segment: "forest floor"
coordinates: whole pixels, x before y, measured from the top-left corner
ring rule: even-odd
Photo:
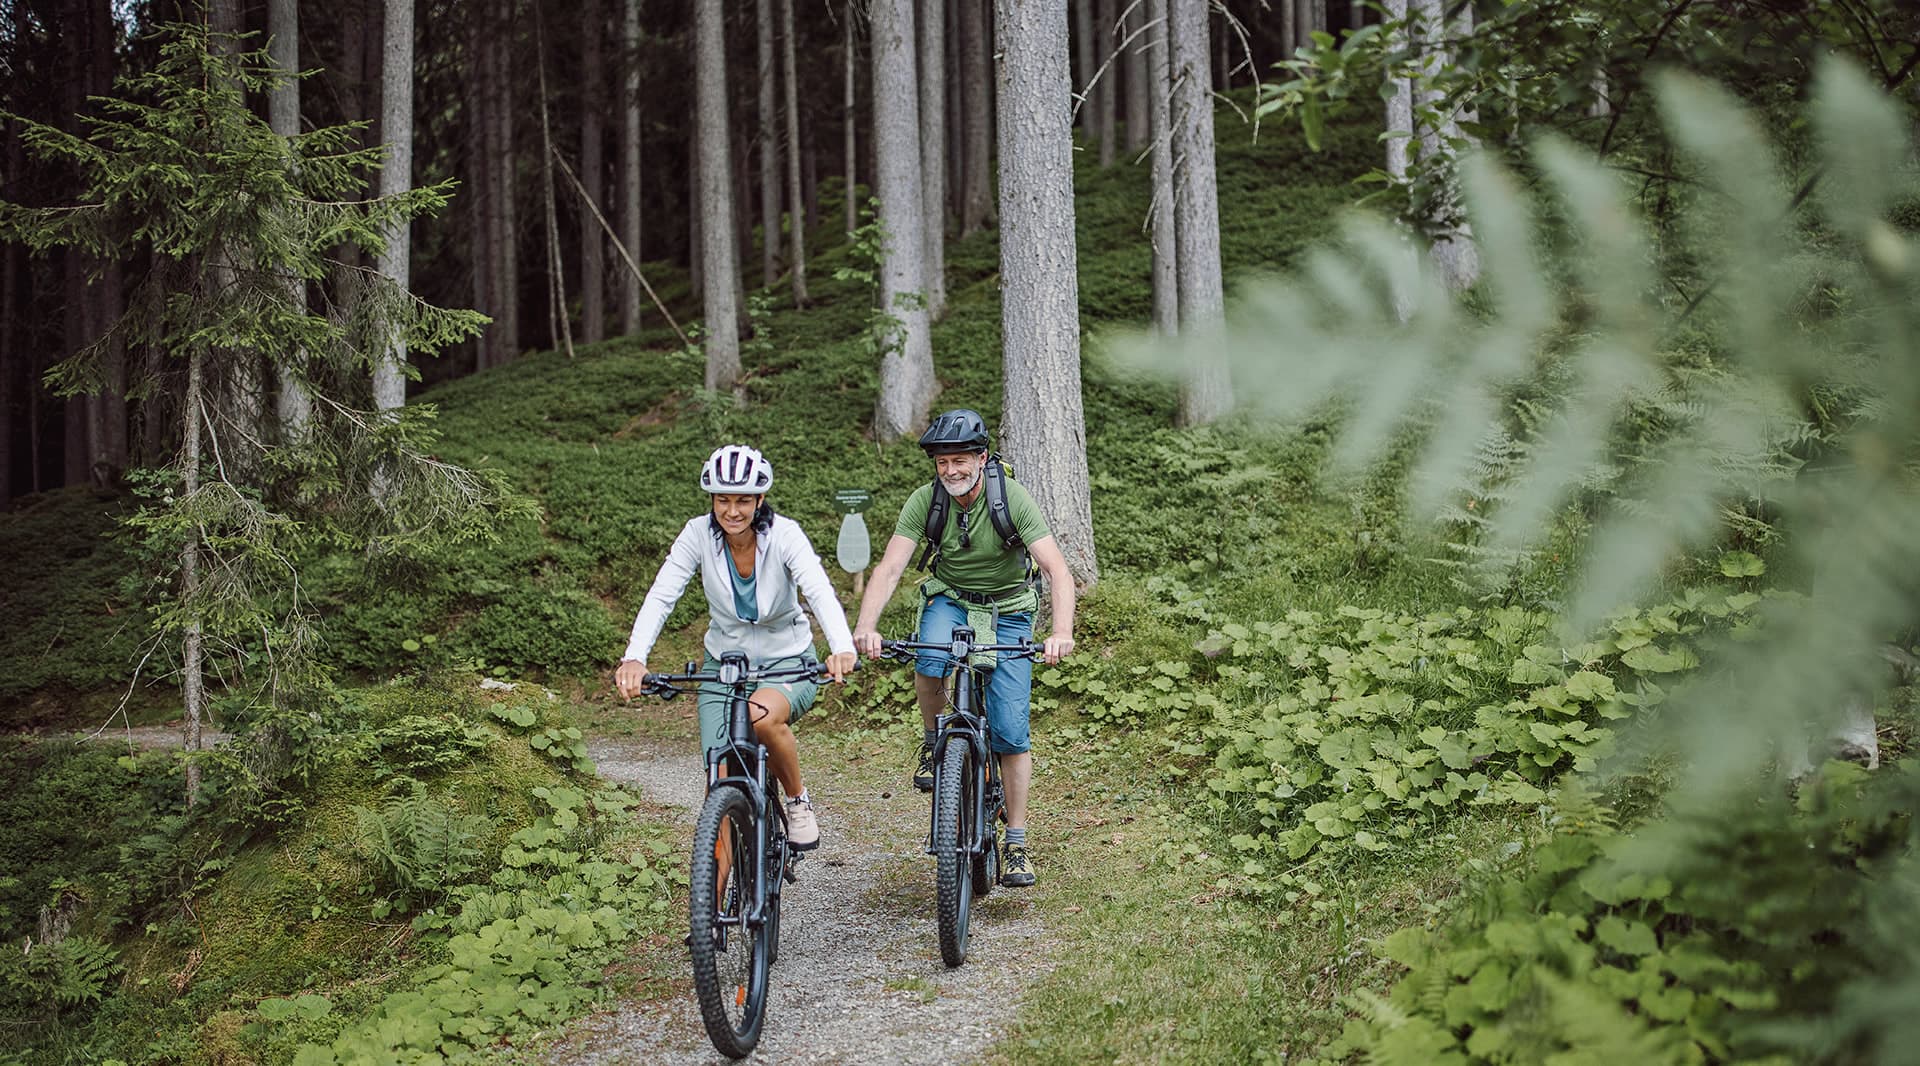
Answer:
[[[924,852],[929,802],[909,782],[910,730],[810,731],[801,723],[802,765],[822,826],[822,846],[805,858],[785,897],[781,941],[763,1036],[750,1062],[813,1063],[874,1062],[931,1064],[976,1061],[1010,1032],[1022,1000],[1062,959],[1058,931],[1064,905],[1050,889],[1050,861],[1065,861],[1036,829],[1037,887],[1017,891],[1001,888],[975,904],[968,960],[951,970],[940,959],[934,922],[933,862]],[[629,998],[575,1023],[546,1056],[552,1064],[626,1063],[691,1064],[723,1061],[707,1042],[682,950],[676,942],[642,944],[634,961],[645,972]],[[619,725],[593,733],[590,749],[602,777],[639,792],[646,809],[677,823],[687,839],[704,790],[689,701],[638,708]]]

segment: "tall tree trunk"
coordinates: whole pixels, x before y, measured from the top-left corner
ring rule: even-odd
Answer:
[[[635,263],[642,261],[641,174],[642,127],[639,101],[640,45],[639,16],[640,0],[623,0],[622,27],[622,54],[623,88],[621,100],[622,124],[620,134],[620,205],[619,212],[621,240]],[[629,335],[637,334],[641,327],[643,293],[639,279],[630,272],[619,273],[620,281],[622,333]]]
[[[1224,315],[1214,155],[1212,99],[1207,90],[1208,0],[1169,0],[1171,76],[1173,80],[1172,116],[1177,242],[1177,277],[1180,330],[1183,335],[1203,337],[1220,326]],[[1178,417],[1181,426],[1196,426],[1216,420],[1230,409],[1232,399],[1227,364],[1216,347],[1190,347],[1191,356],[1181,388]]]
[[[739,283],[733,230],[732,181],[728,125],[724,13],[723,0],[695,0],[696,117],[700,196],[695,210],[702,218],[702,248],[706,362],[704,385],[710,391],[733,391],[741,373],[736,287]]]
[[[1442,93],[1429,87],[1430,81],[1446,62],[1448,32],[1460,37],[1472,31],[1472,6],[1463,4],[1450,27],[1443,0],[1415,0],[1420,16],[1418,22],[1426,41],[1423,51],[1423,83],[1419,100],[1423,112],[1441,116],[1437,125],[1421,129],[1418,141],[1419,158],[1424,166],[1439,173],[1441,180],[1433,208],[1438,235],[1431,248],[1431,259],[1449,288],[1459,292],[1475,284],[1479,275],[1479,257],[1469,224],[1459,214],[1456,142],[1466,138],[1459,127],[1459,113],[1449,109]]]
[[[104,337],[106,347],[101,356],[104,386],[96,399],[97,418],[90,432],[93,449],[92,469],[97,487],[106,487],[115,483],[128,466],[127,349],[124,337],[116,331]],[[115,259],[102,263],[100,278],[94,287],[98,328],[105,335],[125,313],[125,301],[122,264]]]
[[[271,64],[285,74],[268,93],[269,124],[275,134],[290,138],[300,134],[301,99],[299,79],[293,76],[300,70],[298,0],[269,0],[268,13],[269,38],[268,47]],[[305,439],[313,418],[313,403],[304,374],[299,371],[305,353],[293,352],[277,360],[276,414],[283,440]],[[306,283],[289,271],[282,280],[289,306],[299,312],[307,307]]]
[[[1117,68],[1113,61],[1116,24],[1115,0],[1096,0],[1095,21],[1095,46],[1094,63],[1097,81],[1093,100],[1095,135],[1099,142],[1099,165],[1104,168],[1113,165],[1116,157],[1114,136],[1117,93],[1116,88]]]
[[[519,307],[520,272],[517,164],[514,123],[514,79],[513,46],[516,39],[517,0],[494,0],[496,41],[493,49],[492,108],[494,157],[496,278],[493,287],[499,306],[492,331],[496,339],[494,351],[497,362],[517,358],[522,349]]]
[[[229,429],[222,447],[222,459],[231,475],[242,481],[249,480],[258,466],[257,457],[249,442],[261,440],[265,419],[265,377],[259,352],[246,357],[237,353],[229,362],[230,372],[225,376],[223,394],[213,402]],[[235,55],[245,47],[239,37],[245,28],[240,0],[211,0],[207,9],[209,30],[217,36],[210,47]],[[224,290],[238,284],[236,264],[247,257],[242,249],[226,247],[211,251],[211,283]]]
[[[945,82],[944,96],[946,103],[944,126],[946,133],[945,217],[949,225],[956,224],[962,210],[962,199],[965,176],[965,128],[963,88],[967,70],[961,48],[959,23],[961,7],[970,4],[972,0],[961,0],[960,4],[944,4]]]
[[[943,0],[920,0],[916,23],[919,41],[919,125],[921,192],[925,248],[924,289],[928,314],[934,322],[944,316],[947,302],[944,265],[944,249],[946,210],[946,84]]]
[[[845,209],[844,226],[846,234],[851,237],[859,226],[857,198],[857,76],[855,18],[853,3],[843,5],[844,37],[843,41],[844,83],[842,115],[844,142]]]
[[[926,256],[916,73],[914,0],[873,0],[869,10],[872,47],[874,138],[876,157],[876,194],[884,239],[880,257],[882,311],[894,320],[886,335],[875,424],[875,437],[891,441],[921,429],[936,386],[931,351],[929,317],[925,301]]]
[[[1000,229],[1003,352],[1004,446],[1042,510],[1077,581],[1090,586],[1098,577],[1092,525],[1081,382],[1066,0],[999,0],[996,9],[1000,40],[1005,43],[999,97],[998,155],[1002,166]]]
[[[85,255],[78,247],[68,247],[64,253],[64,287],[66,304],[63,317],[64,354],[70,356],[78,352],[90,342],[91,317],[87,312],[88,299],[85,276]],[[91,450],[89,441],[90,415],[86,395],[76,394],[65,397],[63,408],[63,486],[83,485],[90,481],[89,460]]]
[[[769,0],[756,0],[757,54],[758,65],[757,94],[759,193],[762,240],[763,287],[770,288],[778,282],[781,217],[780,200],[781,149],[777,127],[777,88],[779,76],[774,45],[774,14]]]
[[[1393,179],[1402,183],[1406,180],[1413,135],[1413,100],[1411,80],[1407,77],[1390,72],[1385,134],[1386,170]],[[1389,25],[1396,27],[1393,31],[1405,46],[1410,47],[1415,39],[1408,21],[1408,0],[1384,0],[1385,17]]]
[[[1313,0],[1292,0],[1292,8],[1294,31],[1290,51],[1311,46],[1311,33],[1315,27]]]
[[[689,163],[688,224],[689,243],[688,262],[690,287],[694,292],[704,294],[706,275],[705,265],[703,211],[703,188],[700,163],[699,133],[696,120],[689,149]]]
[[[1294,59],[1299,39],[1298,22],[1298,5],[1296,0],[1278,0],[1281,22],[1280,41],[1284,59]]]
[[[189,753],[203,750],[202,723],[204,710],[203,635],[199,602],[199,530],[197,525],[189,530],[181,552],[180,602],[187,607],[183,637],[182,688],[185,711],[184,749]],[[201,459],[201,427],[204,417],[203,355],[197,348],[189,355],[189,372],[184,407],[183,492],[188,499],[198,494]],[[196,802],[201,780],[199,761],[188,759],[185,774],[185,797],[190,808]]]
[[[1147,21],[1145,0],[1122,0],[1127,11],[1120,28],[1123,51],[1121,67],[1125,92],[1125,111],[1126,147],[1129,155],[1136,157],[1148,143],[1151,135],[1148,96],[1151,90],[1146,40],[1144,30]]]
[[[481,371],[499,361],[495,354],[500,309],[494,288],[499,250],[496,243],[494,199],[499,195],[493,184],[497,173],[492,163],[492,91],[487,85],[492,73],[491,52],[495,35],[486,30],[483,18],[471,18],[465,28],[469,64],[467,80],[476,90],[462,102],[467,123],[465,148],[467,152],[465,196],[469,222],[470,254],[468,258],[473,308],[492,317],[496,321],[474,339],[474,371]]]
[[[987,6],[993,0],[961,0],[960,21],[963,107],[965,135],[964,169],[960,233],[962,239],[986,228],[993,217],[992,156],[993,132],[991,94],[994,82],[992,61],[988,38]]]
[[[1358,30],[1364,27],[1366,20],[1366,6],[1357,0],[1349,4],[1349,30]]]
[[[791,268],[790,272],[792,297],[796,307],[804,307],[808,303],[805,242],[807,219],[802,183],[802,157],[799,118],[801,105],[798,92],[797,47],[792,0],[780,0],[785,128],[786,142],[787,194]]]
[[[0,242],[0,512],[9,507],[15,493],[13,441],[18,424],[16,417],[21,344],[17,328],[18,319],[19,247],[12,242]],[[7,174],[19,173],[16,166],[18,138],[10,138],[7,150]]]
[[[547,49],[540,23],[536,21],[536,40],[538,107],[541,135],[541,157],[542,195],[545,217],[546,258],[548,267],[549,323],[551,343],[564,350],[568,358],[574,357],[574,350],[564,262],[561,245],[557,206],[557,193],[553,177],[555,147],[552,139],[546,75]]]
[[[383,37],[381,131],[388,150],[379,178],[379,193],[383,198],[401,196],[410,191],[413,147],[413,61],[414,27],[413,0],[385,0],[385,24]],[[385,412],[405,405],[406,340],[396,328],[385,341],[383,352],[373,368],[373,397],[376,408]],[[389,226],[377,268],[403,292],[410,291],[410,230],[404,221]]]
[[[606,278],[605,237],[594,212],[605,206],[604,126],[605,113],[604,60],[602,45],[605,19],[598,0],[585,0],[583,7],[581,141],[579,178],[585,199],[594,206],[578,213],[581,254],[580,291],[582,295],[581,342],[592,344],[605,338],[605,300]]]
[[[1083,138],[1090,142],[1096,136],[1091,96],[1094,84],[1096,35],[1093,0],[1072,0],[1073,27],[1072,40],[1076,65],[1073,84],[1078,91],[1074,107]],[[996,0],[996,38],[1004,42],[1005,38],[998,20]]]
[[[1153,319],[1161,335],[1174,336],[1179,328],[1176,231],[1170,98],[1171,91],[1167,23],[1167,0],[1146,0],[1148,17],[1147,62],[1151,79],[1148,107],[1150,126],[1153,195],[1150,213],[1152,259]]]

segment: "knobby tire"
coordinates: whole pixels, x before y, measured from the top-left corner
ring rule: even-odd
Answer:
[[[968,841],[967,823],[971,808],[970,748],[963,740],[948,743],[938,774],[933,838],[937,869],[937,922],[942,961],[950,968],[963,964],[967,951],[973,883],[970,856],[962,849]]]
[[[768,930],[740,924],[720,925],[720,914],[737,919],[752,908],[759,865],[754,843],[754,813],[747,793],[736,787],[722,787],[710,792],[697,820],[690,871],[689,943],[695,989],[709,1039],[720,1053],[733,1059],[747,1056],[758,1043],[766,1006],[770,960]],[[730,825],[732,864],[726,885],[718,883],[717,847],[722,823]]]

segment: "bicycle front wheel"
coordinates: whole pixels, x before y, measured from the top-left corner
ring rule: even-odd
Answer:
[[[970,842],[972,799],[969,748],[964,741],[956,740],[948,744],[937,776],[933,841],[937,867],[937,922],[942,961],[949,967],[958,967],[966,959],[973,885],[970,857],[966,850]]]
[[[697,821],[690,871],[690,952],[695,989],[707,1032],[716,1050],[731,1058],[743,1058],[755,1048],[762,1028],[768,988],[769,946],[765,929],[746,920],[753,907],[760,865],[756,851],[754,813],[748,796],[739,788],[722,786],[709,794]]]

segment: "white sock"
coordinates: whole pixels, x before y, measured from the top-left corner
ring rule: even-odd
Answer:
[[[803,787],[802,791],[798,796],[794,797],[795,802],[810,803],[809,789]]]

